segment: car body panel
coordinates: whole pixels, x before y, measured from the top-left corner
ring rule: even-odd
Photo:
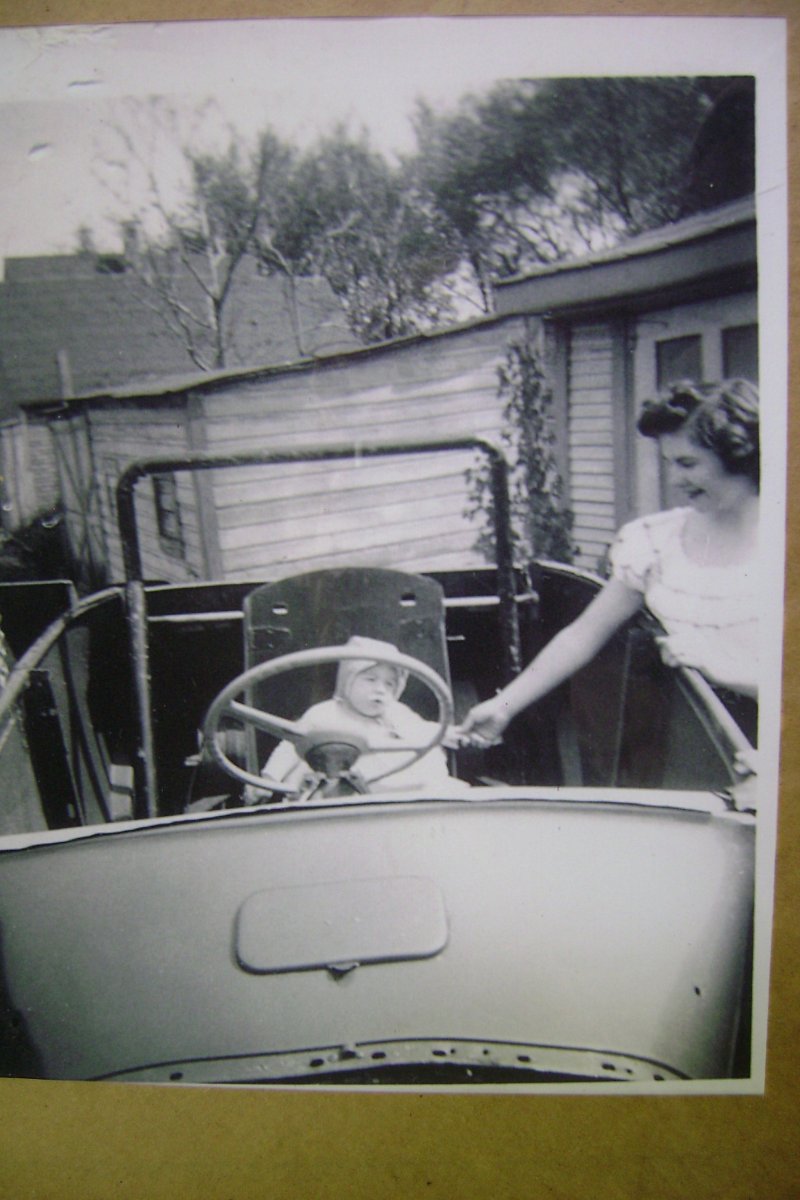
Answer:
[[[403,801],[251,813],[189,823],[156,823],[141,831],[118,832],[7,851],[0,860],[4,884],[0,907],[6,1003],[24,1025],[29,1048],[46,1076],[61,1078],[119,1077],[159,1065],[168,1079],[170,1064],[419,1039],[453,1039],[615,1053],[632,1057],[690,1078],[723,1078],[731,1071],[746,971],[753,863],[753,821],[735,814],[614,801],[599,794],[554,800]],[[317,918],[320,886],[359,879],[388,887],[410,879],[426,880],[443,896],[447,941],[437,953],[391,961],[256,973],[236,962],[236,925],[241,906],[266,889],[293,889],[298,927]]]

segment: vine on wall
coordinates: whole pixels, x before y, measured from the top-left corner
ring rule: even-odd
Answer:
[[[573,514],[564,504],[564,482],[559,469],[554,447],[556,439],[552,408],[552,400],[541,339],[530,339],[509,344],[503,365],[498,368],[498,397],[503,404],[501,442],[510,465],[510,493],[514,558],[516,566],[525,566],[535,558],[544,558],[566,563],[573,562],[577,549],[572,539]],[[467,515],[482,524],[475,548],[490,560],[494,558],[493,507],[487,467],[482,466],[469,472],[470,500]]]

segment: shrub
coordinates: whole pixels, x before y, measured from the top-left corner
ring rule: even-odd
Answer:
[[[504,364],[498,370],[498,397],[503,403],[502,447],[510,464],[509,481],[514,565],[525,566],[535,558],[545,558],[571,564],[577,551],[572,539],[573,513],[563,505],[564,485],[554,451],[555,439],[551,395],[540,342],[529,341],[509,344]],[[470,499],[468,515],[483,524],[475,547],[488,558],[494,558],[493,505],[487,466],[482,466],[469,473]]]

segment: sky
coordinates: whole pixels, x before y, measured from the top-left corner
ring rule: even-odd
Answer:
[[[345,120],[354,131],[366,127],[374,144],[389,155],[414,148],[409,117],[419,96],[438,109],[453,107],[464,93],[484,90],[500,78],[560,75],[733,73],[760,70],[774,49],[774,21],[745,18],[423,18],[398,18],[177,22],[0,30],[0,257],[72,251],[81,224],[97,230],[100,249],[113,249],[117,236],[107,216],[114,205],[107,166],[112,126],[136,96],[169,95],[186,115],[205,99],[213,98],[216,111],[246,136],[270,124],[279,135],[303,145]]]

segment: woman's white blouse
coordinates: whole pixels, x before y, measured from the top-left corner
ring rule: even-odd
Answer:
[[[737,664],[741,678],[758,685],[758,628],[757,563],[755,557],[726,566],[701,566],[688,558],[683,547],[683,531],[691,509],[683,507],[652,514],[635,520],[622,527],[610,552],[612,575],[633,590],[641,593],[648,608],[670,634],[682,634],[696,644],[699,670],[708,662],[713,676],[713,664],[723,661]]]

